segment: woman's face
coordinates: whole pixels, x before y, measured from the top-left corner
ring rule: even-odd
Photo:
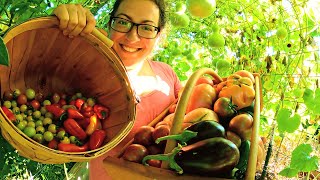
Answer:
[[[118,32],[110,28],[109,37],[114,43],[113,48],[117,53],[120,57],[124,64],[128,68],[133,67],[138,63],[145,60],[152,51],[159,36],[159,32],[156,38],[152,39],[148,39],[140,37],[137,32],[137,27],[133,26],[131,30],[127,33]],[[153,1],[147,0],[124,0],[120,5],[118,9],[115,13],[115,17],[123,18],[139,24],[147,24],[159,27],[159,9],[157,5]]]

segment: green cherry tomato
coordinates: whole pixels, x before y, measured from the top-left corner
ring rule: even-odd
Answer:
[[[26,95],[28,100],[30,100],[34,99],[36,94],[34,90],[31,88],[27,88],[29,89],[26,89],[25,93]]]
[[[44,132],[43,136],[46,142],[47,141],[48,142],[52,140],[54,137],[53,133],[49,131],[45,131],[47,132]]]
[[[25,123],[21,121],[21,123],[20,121],[17,125],[17,128],[21,130],[22,132],[26,126],[26,124]]]
[[[62,130],[58,132],[56,136],[58,137],[56,138],[60,138],[58,139],[63,140],[66,135],[66,134],[65,130]]]
[[[4,101],[3,105],[9,109],[11,108],[11,101],[7,100],[8,101]]]
[[[41,113],[38,109],[37,111],[34,111],[33,114],[34,119],[39,119],[41,117]]]
[[[20,89],[15,89],[13,92],[13,97],[16,98],[21,94],[21,93]]]
[[[15,116],[18,122],[20,122],[24,120],[23,116],[20,114],[16,114]]]
[[[34,140],[37,141],[37,142],[42,144],[44,140],[44,136],[41,134],[35,134],[33,137]]]
[[[51,101],[49,100],[44,100],[42,104],[44,105],[42,106],[51,105]]]
[[[40,109],[41,114],[44,115],[48,112],[47,111],[46,108],[42,106]]]
[[[52,119],[50,118],[44,118],[43,121],[43,125],[45,126],[51,124],[52,124]]]
[[[28,109],[27,105],[24,104],[20,106],[20,112],[24,113],[24,111],[25,113]]]
[[[42,120],[37,120],[35,123],[35,125],[36,127],[41,126],[43,126],[43,124]]]
[[[46,118],[51,118],[52,119],[53,118],[53,114],[50,112],[46,112],[44,116]]]
[[[14,114],[20,114],[20,108],[18,107],[13,107],[12,110]]]
[[[11,102],[11,106],[13,107],[17,107],[18,106],[17,101],[13,100]]]
[[[39,126],[37,127],[36,128],[36,132],[42,134],[45,132],[45,128],[43,126]]]
[[[28,116],[26,117],[28,118],[26,118],[28,122],[31,121],[33,121],[34,120],[32,116],[30,115]]]
[[[74,144],[76,144],[77,140],[78,139],[74,136],[70,136],[69,138],[71,143]]]
[[[27,124],[27,126],[35,128],[36,126],[34,121],[29,121]]]
[[[57,132],[56,125],[54,124],[50,124],[48,127],[48,131],[53,132],[51,133],[56,133]]]
[[[34,127],[28,126],[26,127],[25,127],[23,131],[25,135],[26,135],[31,138],[36,134],[36,131]]]

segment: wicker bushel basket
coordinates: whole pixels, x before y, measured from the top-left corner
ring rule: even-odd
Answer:
[[[195,179],[206,180],[212,179],[221,180],[228,180],[223,178],[210,177],[195,175],[186,174],[182,175],[178,175],[176,172],[169,170],[168,165],[162,165],[162,168],[158,168],[150,166],[145,166],[141,164],[127,161],[120,158],[126,146],[130,145],[133,141],[132,139],[123,149],[119,154],[118,158],[116,157],[108,157],[103,160],[104,167],[113,180],[132,179],[151,180],[155,179],[160,180],[166,180],[170,179],[181,180],[191,180]],[[260,124],[260,112],[263,105],[260,78],[260,74],[253,74],[255,78],[255,93],[254,110],[254,119],[252,128],[250,152],[245,179],[252,180],[250,179],[255,179],[257,156],[258,152],[259,124]],[[216,79],[221,79],[216,72],[209,68],[204,68],[197,71],[189,78],[179,99],[176,108],[172,126],[169,134],[178,134],[182,126],[183,121],[189,99],[195,86],[197,81],[201,76],[205,75],[209,75]],[[159,116],[150,123],[149,126],[153,126],[163,119],[166,116],[170,106],[166,110],[162,112]],[[176,145],[176,141],[172,140],[167,140],[165,151],[165,153],[169,153]]]
[[[107,133],[107,144],[96,150],[79,153],[71,153],[54,150],[40,144],[28,137],[11,122],[0,108],[0,124],[2,135],[22,156],[38,162],[54,164],[69,162],[77,162],[88,161],[101,155],[113,148],[127,135],[133,126],[135,117],[135,110],[136,100],[128,79],[125,68],[118,57],[111,48],[112,42],[95,29],[92,34],[82,37],[69,38],[63,35],[61,30],[58,27],[58,20],[54,17],[43,17],[30,20],[15,27],[8,31],[4,38],[9,53],[10,61],[10,67],[0,66],[0,91],[2,96],[4,91],[9,89],[13,90],[17,88],[24,92],[27,88],[33,88],[36,92],[40,92],[46,95],[54,92],[71,94],[80,92],[87,97],[95,97],[99,103],[110,109],[110,115],[107,121],[103,122],[103,127]]]

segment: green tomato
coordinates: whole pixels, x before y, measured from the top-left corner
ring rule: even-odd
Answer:
[[[37,142],[42,144],[44,140],[44,136],[41,134],[35,134],[33,137],[34,140],[37,141]]]
[[[47,142],[51,141],[54,137],[53,133],[49,131],[45,131],[47,132],[44,132],[43,136],[44,138]]]
[[[36,131],[34,127],[28,126],[26,127],[25,127],[23,131],[25,135],[26,135],[31,138],[36,134]]]
[[[34,119],[39,119],[41,117],[41,113],[38,109],[37,111],[34,111],[33,114]]]
[[[25,93],[26,95],[28,100],[30,100],[34,99],[36,94],[34,90],[31,88],[27,88],[29,89],[26,89]]]
[[[52,119],[50,118],[44,118],[43,121],[43,125],[46,125],[44,126],[52,124]]]
[[[56,137],[62,140],[63,140],[66,135],[66,134],[65,130],[62,130],[58,132],[56,136],[58,136]]]
[[[60,142],[66,144],[70,144],[70,139],[69,138],[65,136]]]
[[[7,100],[8,101],[4,101],[3,105],[9,109],[11,108],[11,101]]]
[[[27,126],[29,126],[35,128],[36,127],[35,122],[31,121],[30,120],[27,124]]]
[[[43,126],[39,126],[37,127],[36,128],[36,132],[42,134],[45,132],[45,128]]]
[[[53,132],[51,133],[56,133],[57,132],[56,125],[54,124],[50,124],[48,127],[48,131]]]
[[[18,122],[20,122],[24,120],[23,116],[20,114],[16,114],[15,116]]]
[[[13,107],[13,109],[12,110],[14,114],[20,114],[20,108],[18,107]]]
[[[51,101],[49,100],[44,100],[42,104],[43,104],[43,106],[47,105],[51,105]]]
[[[40,111],[42,115],[45,115],[46,112],[47,114],[47,112],[46,108],[42,106],[40,109]]]
[[[43,124],[42,120],[37,120],[35,123],[35,125],[36,127],[41,126],[43,126]]]
[[[20,121],[17,125],[17,128],[21,130],[22,132],[26,126],[26,124],[21,121],[21,123]]]
[[[13,107],[17,107],[18,105],[16,100],[12,100],[11,103],[12,108]]]
[[[24,111],[25,113],[28,109],[27,105],[24,104],[20,106],[20,112],[24,113]]]
[[[51,118],[52,119],[54,117],[52,113],[50,112],[46,112],[44,116],[46,118]]]

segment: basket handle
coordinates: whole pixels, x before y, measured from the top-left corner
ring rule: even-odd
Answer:
[[[218,83],[223,81],[221,77],[213,70],[210,68],[201,68],[193,73],[188,80],[180,97],[177,105],[174,117],[172,126],[170,130],[170,135],[178,134],[180,132],[183,122],[184,117],[187,107],[189,99],[195,86],[198,79],[202,76],[206,74],[211,75],[214,79],[218,81]],[[171,152],[176,146],[176,141],[174,140],[167,140],[167,143],[165,149],[165,154]],[[162,166],[163,168],[167,168],[168,164],[164,161]]]
[[[94,28],[91,34],[93,35],[103,42],[107,47],[111,48],[113,45],[113,41],[107,37],[107,36],[102,33],[96,28]]]

